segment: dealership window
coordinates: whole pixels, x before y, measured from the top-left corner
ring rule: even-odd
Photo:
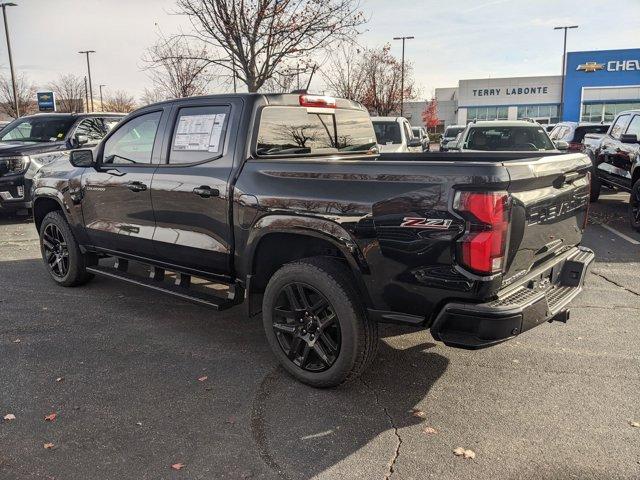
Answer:
[[[508,106],[501,106],[499,107],[467,107],[467,121],[482,120],[508,120]]]
[[[517,113],[517,118],[520,119],[528,118],[539,119],[549,119],[549,123],[556,123],[559,121],[558,110],[558,105],[526,105],[524,106],[518,106]]]
[[[581,121],[590,122],[612,122],[617,114],[623,111],[640,107],[640,99],[639,101],[614,103],[593,103],[583,104],[582,108]]]

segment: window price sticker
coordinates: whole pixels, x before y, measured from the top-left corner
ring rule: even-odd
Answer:
[[[226,115],[224,112],[220,114],[190,115],[181,116],[178,125],[173,145],[173,150],[218,152],[220,145],[220,141]]]

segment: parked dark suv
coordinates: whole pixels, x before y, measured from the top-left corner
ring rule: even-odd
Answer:
[[[78,147],[96,145],[118,122],[124,114],[100,113],[90,114],[52,113],[21,117],[13,121],[0,131],[0,211],[11,211],[31,208],[32,202],[30,191],[33,176],[43,165],[68,155],[69,151]]]
[[[606,134],[609,128],[610,124],[600,124],[571,122],[562,122],[555,125],[555,126],[549,135],[552,141],[564,141],[568,143],[568,150],[581,152],[584,151],[583,141],[586,134]]]
[[[629,211],[631,226],[640,232],[640,109],[636,109],[619,113],[599,145],[594,151],[589,153],[594,164],[595,177],[592,182],[591,193],[592,202],[597,200],[602,184],[631,193]]]

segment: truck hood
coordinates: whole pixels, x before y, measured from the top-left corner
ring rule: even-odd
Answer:
[[[68,148],[65,141],[41,143],[37,142],[4,141],[0,143],[0,157],[4,156],[25,155],[58,151]]]
[[[404,151],[403,146],[402,144],[379,144],[379,152],[382,153],[399,153]]]

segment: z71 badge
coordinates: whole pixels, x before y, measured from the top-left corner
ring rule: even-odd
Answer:
[[[452,219],[433,219],[413,217],[404,217],[402,222],[400,226],[403,227],[426,229],[448,230],[452,223]]]

